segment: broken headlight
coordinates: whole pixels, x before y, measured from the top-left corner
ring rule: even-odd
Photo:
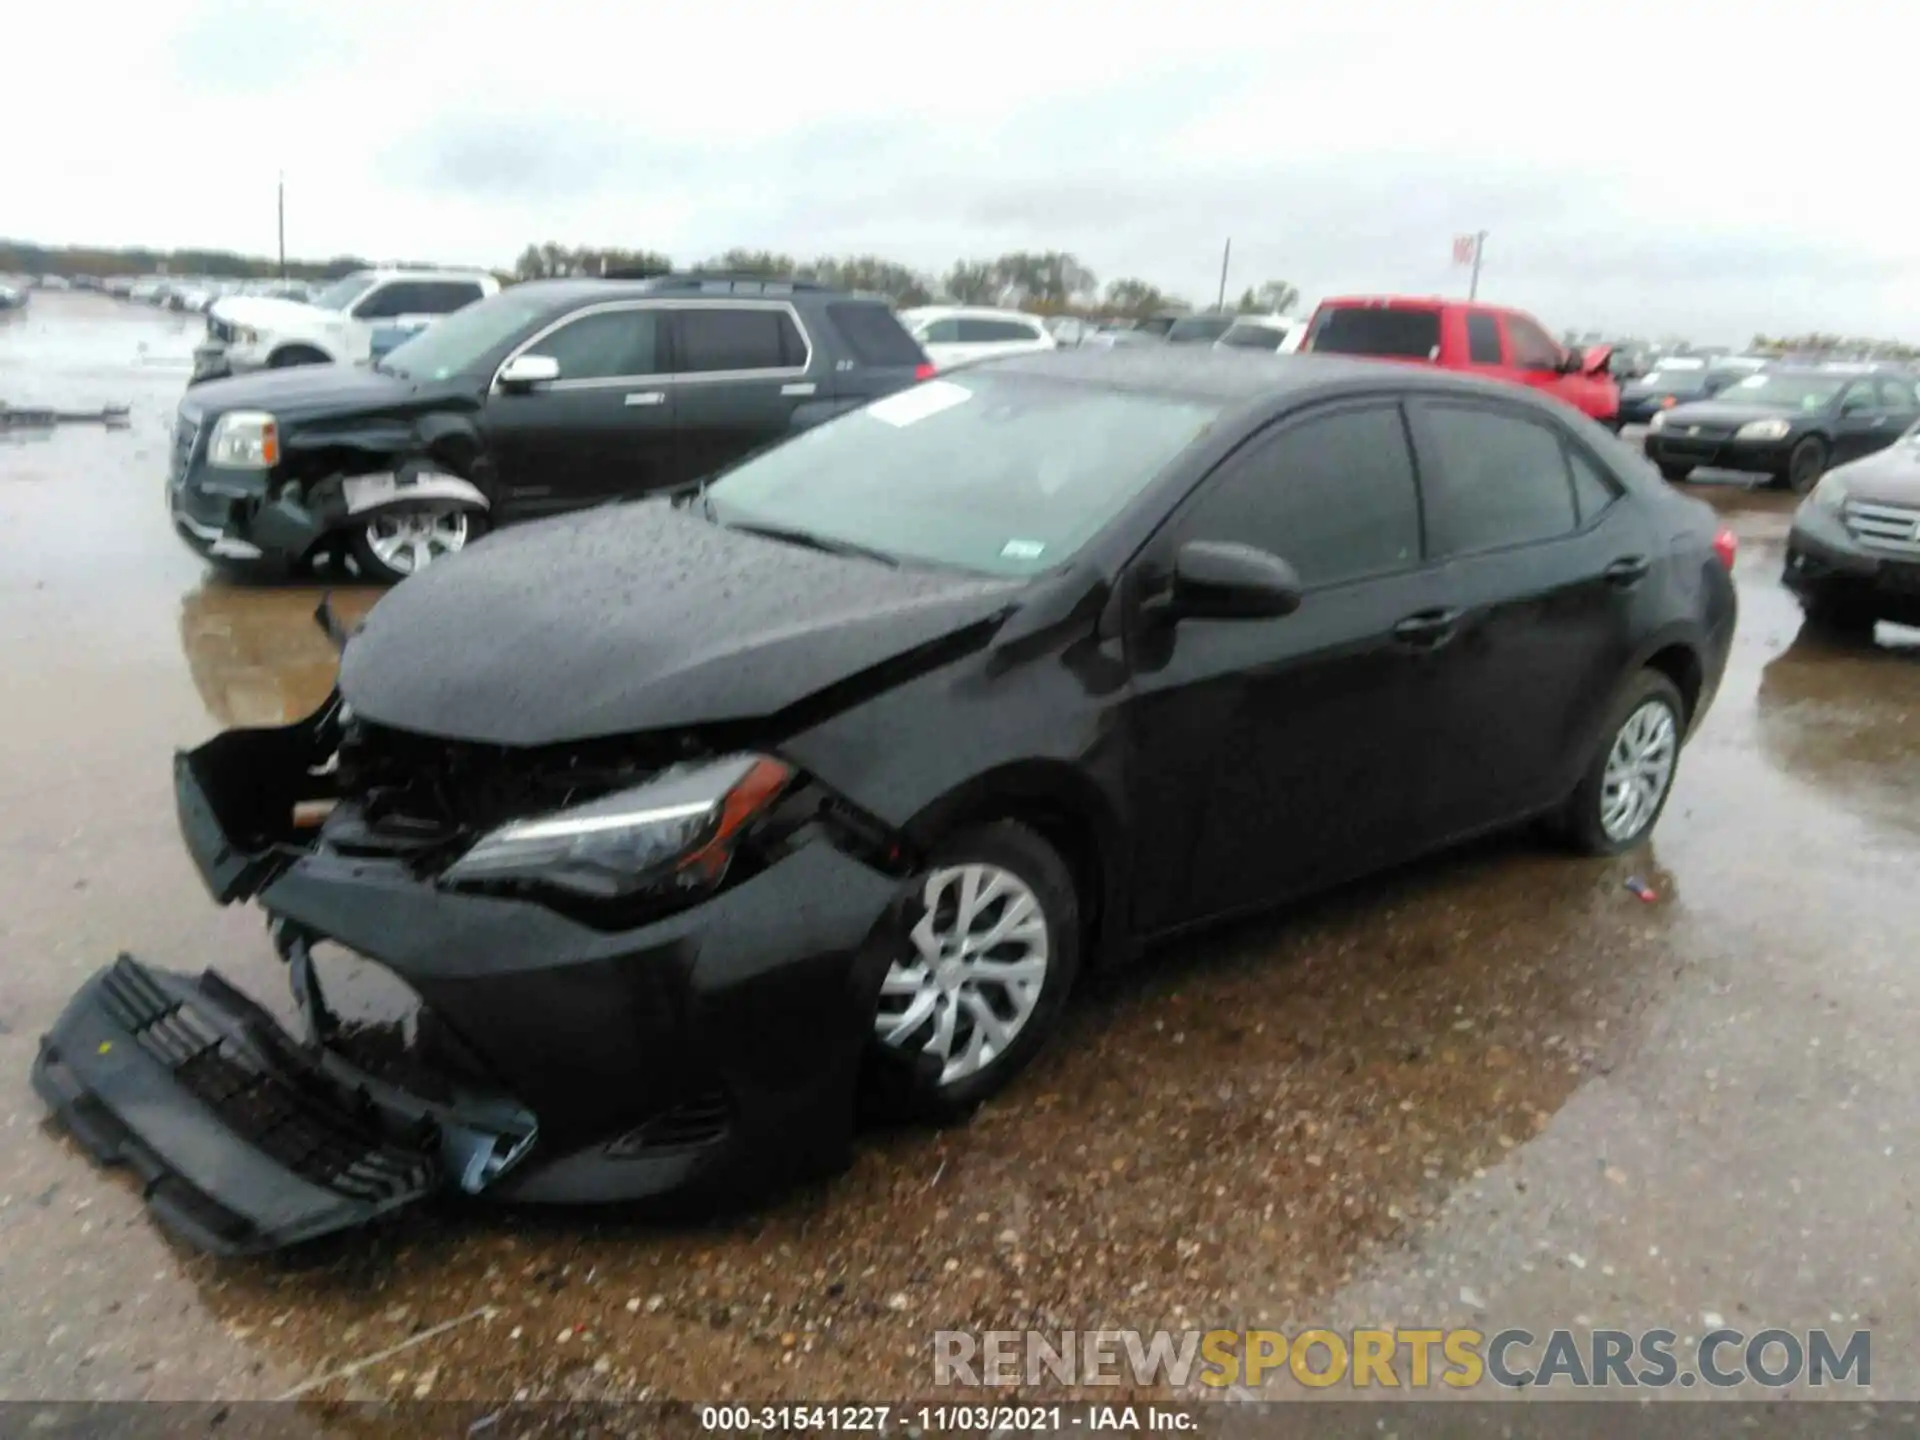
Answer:
[[[587,803],[501,826],[481,838],[443,873],[443,882],[452,886],[536,885],[597,899],[620,899],[649,892],[668,896],[711,888],[723,878],[741,833],[782,794],[794,776],[789,766],[765,755],[744,754],[663,772],[646,783]]]

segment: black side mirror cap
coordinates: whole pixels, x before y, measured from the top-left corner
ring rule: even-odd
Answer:
[[[1154,607],[1171,618],[1254,619],[1283,617],[1299,609],[1304,591],[1297,572],[1286,560],[1256,547],[1230,542],[1192,541],[1182,545],[1176,554],[1171,586]]]

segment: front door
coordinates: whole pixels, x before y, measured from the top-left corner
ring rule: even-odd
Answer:
[[[790,436],[796,411],[813,400],[829,398],[809,375],[810,344],[791,306],[777,301],[715,301],[677,305],[664,313],[672,317],[678,436],[675,470],[680,482],[704,479],[752,453]]]
[[[1832,465],[1843,464],[1883,448],[1895,438],[1903,427],[1888,410],[1879,391],[1877,377],[1865,376],[1852,382],[1839,398],[1833,453],[1830,459]]]
[[[1256,439],[1219,467],[1147,548],[1127,581],[1135,607],[1128,634],[1134,696],[1129,708],[1130,782],[1137,837],[1134,929],[1146,933],[1275,901],[1375,867],[1421,847],[1425,838],[1409,805],[1423,767],[1432,655],[1412,629],[1435,605],[1435,576],[1423,563],[1416,485],[1400,406],[1384,399],[1312,411]],[[1291,562],[1302,578],[1306,597],[1296,613],[1272,620],[1161,619],[1139,601],[1164,586],[1179,544],[1202,540],[1251,544]]]
[[[547,356],[560,366],[560,378],[524,391],[505,391],[496,383],[486,402],[484,422],[494,469],[495,506],[507,518],[545,514],[657,489],[671,483],[676,453],[675,387],[664,371],[664,327],[660,311],[643,304],[610,304],[575,312],[521,347],[517,354]]]
[[[1439,665],[1429,718],[1421,802],[1428,828],[1447,839],[1525,814],[1556,801],[1592,725],[1627,670],[1635,634],[1633,606],[1666,548],[1664,536],[1651,535],[1640,509],[1620,502],[1619,484],[1583,446],[1546,417],[1488,401],[1417,401],[1408,406],[1418,453],[1429,553],[1443,562],[1450,633],[1436,654]]]

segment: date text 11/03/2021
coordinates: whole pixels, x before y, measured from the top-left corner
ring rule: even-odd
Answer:
[[[1046,1406],[974,1404],[906,1406],[858,1405],[786,1405],[766,1406],[734,1405],[700,1407],[700,1428],[714,1433],[820,1432],[883,1433],[894,1429],[923,1433],[1041,1433],[1082,1431],[1094,1433],[1177,1433],[1194,1431],[1197,1417],[1173,1406],[1092,1404]]]

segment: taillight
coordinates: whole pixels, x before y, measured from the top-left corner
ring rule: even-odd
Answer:
[[[1729,572],[1733,571],[1738,545],[1737,537],[1730,528],[1722,527],[1715,536],[1713,542],[1714,553]]]
[[[1661,408],[1670,408],[1677,404],[1677,397],[1671,396],[1663,396],[1660,401]]]
[[[930,363],[923,363],[915,367],[914,378],[916,382],[926,381],[934,377],[936,373],[936,367]]]

